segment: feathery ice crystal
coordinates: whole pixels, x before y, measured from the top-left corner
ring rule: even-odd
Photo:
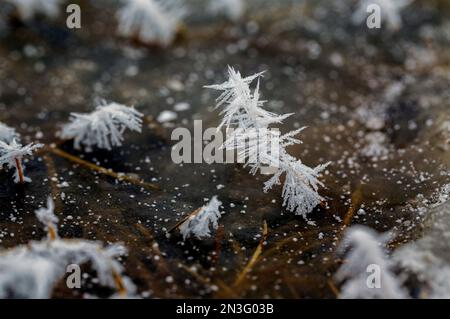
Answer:
[[[353,15],[352,19],[355,24],[359,24],[366,20],[368,14],[367,11],[368,6],[373,4],[379,6],[381,10],[381,15],[383,19],[386,19],[387,26],[389,30],[394,31],[399,30],[402,25],[401,11],[414,0],[360,0],[359,4],[357,9]]]
[[[245,6],[243,0],[210,0],[209,9],[213,14],[218,15],[223,15],[230,19],[230,20],[235,21],[239,20],[243,15],[245,11]]]
[[[172,41],[176,33],[180,22],[186,14],[186,11],[179,0],[125,0],[125,5],[118,13],[119,26],[118,29],[119,34],[128,37],[136,36],[142,41],[146,43],[159,43],[163,45],[169,45]]]
[[[57,218],[54,214],[54,207],[53,200],[48,198],[48,207],[39,209],[36,213],[38,219],[46,225],[48,233],[47,239],[38,242],[33,240],[26,245],[19,246],[9,250],[0,251],[0,298],[50,298],[54,287],[66,274],[66,267],[71,264],[83,265],[89,262],[97,273],[100,284],[117,289],[117,297],[124,297],[135,292],[135,287],[129,278],[123,276],[123,267],[115,258],[125,254],[125,248],[120,245],[111,245],[105,248],[101,243],[86,240],[60,239],[51,233],[49,223],[57,231],[56,226]]]
[[[37,218],[44,226],[50,240],[55,240],[58,236],[57,231],[57,227],[58,219],[54,213],[55,206],[53,201],[51,197],[48,197],[47,202],[47,207],[42,207],[35,211],[35,214]]]
[[[35,144],[31,143],[25,146],[20,145],[22,144],[17,143],[14,138],[10,144],[0,141],[0,167],[6,164],[10,168],[15,168],[15,172],[14,179],[15,183],[19,183],[23,184],[26,182],[31,182],[31,179],[24,175],[25,167],[22,163],[22,158],[27,155],[32,155],[33,151],[39,148],[43,147],[43,144]]]
[[[370,299],[375,298],[400,299],[407,298],[407,293],[403,290],[399,281],[391,271],[391,263],[386,257],[384,247],[391,237],[387,234],[378,234],[373,230],[364,226],[354,226],[347,230],[343,241],[339,248],[340,253],[349,250],[344,263],[339,269],[335,275],[335,279],[340,282],[344,282],[341,291],[340,298],[346,299],[361,298],[365,298]],[[379,267],[380,271],[380,287],[370,288],[367,281],[370,274],[367,270],[369,265],[375,265]]]
[[[15,130],[14,128],[10,127],[5,124],[0,122],[0,141],[2,141],[6,143],[11,143],[15,138],[15,140],[19,140],[20,136],[19,135]]]
[[[246,160],[245,166],[250,166],[250,173],[254,174],[265,165],[275,169],[272,177],[265,183],[264,192],[279,184],[281,176],[285,173],[285,180],[282,193],[283,199],[283,204],[288,210],[304,217],[314,209],[323,199],[318,193],[318,187],[323,185],[318,179],[319,175],[330,163],[311,168],[305,165],[299,160],[288,154],[286,147],[302,142],[294,137],[305,128],[301,128],[280,136],[275,136],[274,131],[268,128],[273,124],[281,124],[283,120],[293,114],[279,115],[265,110],[261,107],[265,102],[260,100],[259,87],[259,81],[253,93],[249,86],[252,81],[260,77],[263,73],[258,73],[243,79],[240,73],[229,66],[228,70],[229,78],[224,84],[206,86],[206,87],[224,92],[217,98],[216,108],[225,105],[224,109],[221,113],[224,117],[218,128],[226,127],[227,129],[234,128],[231,134],[227,134],[227,138],[222,147],[229,151],[237,151],[239,162]],[[274,142],[278,143],[276,152],[267,152],[267,145]]]
[[[220,209],[221,202],[217,198],[217,196],[213,196],[208,204],[199,209],[197,212],[188,217],[188,219],[182,223],[179,227],[180,231],[183,236],[183,240],[192,235],[200,239],[206,237],[210,237],[210,231],[218,228],[218,220],[221,216]]]
[[[40,14],[44,15],[50,18],[54,18],[58,16],[60,12],[60,8],[61,0],[6,0],[15,5],[22,20],[29,20],[35,16],[35,15]]]
[[[93,146],[103,149],[111,150],[112,147],[121,146],[124,139],[123,134],[127,128],[133,131],[141,132],[142,124],[142,118],[143,114],[139,112],[132,107],[128,107],[117,103],[112,103],[98,106],[94,112],[87,114],[71,113],[71,122],[64,126],[60,135],[61,139],[74,139],[74,147],[79,150],[82,144],[86,147],[86,151],[92,151]]]

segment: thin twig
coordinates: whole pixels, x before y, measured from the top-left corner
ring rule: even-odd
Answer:
[[[20,159],[16,158],[15,157],[15,162],[17,171],[19,178],[20,184],[24,184],[25,183],[24,180],[23,170]]]
[[[160,188],[158,185],[141,181],[141,180],[129,176],[116,173],[113,171],[97,165],[70,154],[58,148],[54,147],[46,147],[46,149],[53,154],[61,157],[78,164],[86,167],[92,170],[94,170],[102,174],[115,178],[120,181],[125,181],[137,185],[150,189],[159,190]]]
[[[337,299],[338,298],[339,298],[340,293],[338,289],[331,278],[330,277],[327,281],[327,283],[330,289]]]
[[[351,223],[353,219],[355,213],[361,205],[363,196],[361,183],[359,184],[351,196],[351,205],[348,210],[344,218],[343,222],[343,226],[340,232],[337,236],[337,239],[335,243],[336,247],[340,245],[344,232]],[[338,299],[339,296],[339,290],[334,284],[333,280],[328,278],[328,285]]]
[[[56,240],[57,236],[57,232],[53,225],[50,222],[47,226],[48,232],[48,236],[51,241],[52,241]]]
[[[224,233],[224,229],[223,225],[220,225],[217,230],[215,238],[215,247],[214,254],[212,258],[212,263],[215,264],[219,261],[221,252],[222,250],[222,242]]]
[[[112,274],[116,288],[117,292],[118,290],[118,295],[125,297],[128,295],[127,290],[125,286],[123,281],[123,277],[120,274],[113,270],[112,273]]]
[[[352,220],[355,213],[359,208],[361,204],[363,195],[361,185],[358,185],[357,189],[352,193],[351,200],[351,205],[348,210],[344,218],[343,223],[345,227],[346,227],[350,225]]]
[[[184,217],[171,228],[168,231],[168,233],[170,233],[177,229],[191,217],[195,216],[200,212],[203,207],[203,206],[193,211],[189,214]]]
[[[235,287],[239,286],[245,278],[246,276],[252,269],[258,260],[261,254],[264,243],[266,241],[268,234],[268,230],[267,223],[268,222],[264,221],[263,226],[263,235],[256,249],[251,258],[247,264],[237,277],[233,285]]]

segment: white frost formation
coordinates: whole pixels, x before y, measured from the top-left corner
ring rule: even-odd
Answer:
[[[426,219],[421,223],[424,227],[424,233],[422,237],[415,241],[406,244],[396,250],[393,255],[393,259],[397,264],[405,273],[413,275],[419,283],[418,298],[433,299],[446,299],[450,298],[450,248],[448,244],[450,237],[449,227],[450,223],[450,203],[449,199],[450,193],[450,185],[446,185],[442,190],[445,195],[438,199],[437,204],[432,204],[430,208],[426,211]],[[444,203],[439,203],[441,199]]]
[[[95,146],[101,149],[111,150],[112,147],[121,146],[124,139],[123,134],[127,128],[133,131],[141,132],[142,124],[142,118],[143,114],[139,112],[132,107],[128,107],[117,103],[112,103],[98,106],[94,112],[87,114],[71,113],[71,122],[64,126],[60,135],[61,139],[74,139],[74,148],[80,149],[82,143],[88,152]]]
[[[394,31],[398,30],[402,27],[402,23],[401,12],[404,8],[413,2],[413,0],[360,0],[359,4],[357,9],[353,15],[352,19],[355,24],[360,24],[366,20],[368,16],[367,10],[368,6],[373,5],[379,6],[381,10],[382,22],[386,21],[387,26],[389,30]]]
[[[209,6],[209,10],[212,14],[217,15],[224,15],[229,19],[233,21],[237,21],[244,15],[245,11],[245,6],[243,0],[210,0]]]
[[[249,86],[252,81],[262,76],[261,72],[248,77],[242,78],[240,73],[229,66],[228,71],[229,77],[228,81],[218,85],[205,86],[223,92],[217,99],[216,109],[224,104],[224,109],[221,113],[224,117],[218,129],[224,126],[228,129],[235,129],[230,135],[227,131],[227,139],[222,147],[229,151],[237,151],[238,162],[246,161],[244,166],[250,166],[250,173],[254,175],[259,170],[269,167],[273,176],[265,183],[264,192],[279,184],[281,176],[285,173],[285,179],[282,192],[283,204],[288,210],[304,217],[314,209],[323,199],[318,193],[318,188],[323,185],[318,179],[319,175],[330,163],[311,168],[305,165],[299,160],[288,154],[287,147],[302,142],[294,137],[304,129],[304,127],[280,136],[275,129],[268,127],[273,124],[279,124],[292,114],[279,115],[262,109],[264,102],[260,100],[259,89],[259,81],[253,93]]]
[[[25,167],[22,163],[23,157],[27,155],[32,155],[33,151],[39,148],[43,147],[43,144],[35,144],[31,143],[25,146],[20,145],[22,144],[17,143],[14,138],[10,144],[0,141],[0,166],[6,165],[10,168],[15,168],[14,183],[20,183],[31,182],[31,179],[24,175]]]
[[[118,31],[120,35],[128,37],[136,36],[142,41],[146,43],[159,43],[165,46],[170,44],[173,40],[177,32],[180,22],[186,14],[186,10],[179,0],[124,0],[125,4],[118,13],[119,26]]]
[[[20,136],[19,135],[14,128],[10,127],[5,124],[0,122],[0,141],[2,141],[9,144],[10,143],[15,139],[15,140],[19,140]]]
[[[35,214],[37,218],[45,227],[46,232],[48,233],[49,239],[56,239],[58,236],[57,231],[57,227],[58,219],[54,213],[55,206],[53,201],[51,197],[49,196],[47,200],[47,207],[42,207],[35,211]]]
[[[385,234],[380,235],[368,227],[362,226],[354,226],[347,230],[343,241],[339,249],[341,253],[348,250],[344,263],[339,269],[335,275],[335,279],[339,282],[344,282],[341,289],[340,298],[347,299],[361,298],[366,299],[380,298],[385,299],[401,299],[408,298],[407,294],[401,287],[399,281],[391,271],[391,263],[387,258],[384,248],[390,236]],[[375,279],[374,283],[370,276],[380,274],[379,287]],[[370,268],[373,265],[374,269]]]
[[[180,231],[183,236],[183,240],[190,236],[194,236],[200,239],[211,236],[210,231],[218,229],[218,221],[221,216],[220,209],[221,202],[217,198],[217,196],[213,196],[210,201],[207,205],[202,207],[197,213],[190,216],[184,223],[179,226]]]
[[[63,0],[6,0],[14,5],[17,9],[21,19],[26,20],[30,20],[36,15],[41,14],[47,17],[51,18],[55,18],[59,15],[60,11],[60,6]]]
[[[120,245],[111,245],[105,248],[101,243],[86,240],[64,239],[54,238],[49,232],[47,240],[30,242],[26,245],[19,246],[12,249],[0,251],[0,298],[51,298],[53,288],[66,274],[66,267],[71,264],[83,265],[89,262],[97,273],[100,284],[117,289],[117,296],[125,297],[135,292],[135,287],[127,277],[122,277],[123,267],[115,258],[125,254],[125,248]],[[39,209],[36,213],[41,222],[50,222],[56,227],[57,219],[53,212],[54,206],[53,201],[49,198],[48,203],[49,207]]]

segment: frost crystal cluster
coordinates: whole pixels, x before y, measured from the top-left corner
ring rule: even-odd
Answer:
[[[223,119],[218,128],[227,127],[227,139],[222,146],[228,151],[236,151],[239,162],[245,161],[245,166],[250,166],[250,174],[255,174],[259,170],[269,167],[272,177],[265,183],[264,192],[281,183],[280,178],[285,174],[285,178],[282,192],[283,204],[288,210],[304,217],[314,209],[323,199],[318,193],[318,188],[323,185],[318,179],[319,174],[327,167],[329,163],[312,168],[305,165],[298,159],[288,154],[287,147],[302,142],[294,137],[304,129],[303,128],[281,135],[269,125],[279,124],[292,114],[279,115],[262,109],[264,102],[260,100],[259,87],[259,81],[252,93],[249,84],[263,74],[259,73],[243,78],[239,72],[230,67],[228,68],[229,79],[224,83],[206,87],[224,92],[218,97],[216,108],[223,106]],[[232,133],[228,132],[231,127]]]
[[[180,22],[186,14],[186,11],[179,0],[125,0],[125,5],[118,13],[119,26],[118,29],[119,34],[128,37],[136,36],[142,41],[146,43],[159,43],[163,45],[169,45],[175,37]]]
[[[449,227],[450,223],[450,184],[442,188],[443,196],[437,199],[437,203],[434,203],[426,209],[426,216],[423,223],[425,225],[423,236],[413,242],[410,242],[398,248],[393,254],[393,259],[402,271],[419,282],[420,289],[415,290],[419,292],[419,298],[434,299],[450,299],[450,248],[448,244],[450,237]]]
[[[25,146],[20,145],[14,138],[11,143],[6,143],[0,140],[0,166],[6,165],[10,168],[15,168],[15,172],[14,179],[15,183],[19,183],[31,182],[31,179],[24,175],[25,167],[22,163],[23,157],[27,155],[32,155],[33,151],[44,146],[41,144],[35,144],[31,143]]]
[[[229,20],[235,21],[239,20],[243,15],[245,11],[245,6],[243,0],[210,0],[209,6],[209,10],[215,15],[222,15],[226,16]]]
[[[86,151],[91,151],[94,146],[103,149],[111,150],[112,147],[121,146],[124,139],[123,134],[126,129],[134,131],[141,132],[142,124],[142,118],[143,114],[139,112],[132,107],[128,107],[117,103],[112,103],[98,106],[94,112],[87,114],[71,113],[71,122],[64,126],[60,135],[61,139],[74,139],[74,147],[80,150],[81,144],[85,145]]]
[[[361,298],[368,299],[378,298],[389,299],[398,299],[407,298],[407,296],[398,280],[391,271],[391,262],[386,258],[386,254],[384,248],[389,239],[389,235],[379,235],[371,229],[363,226],[354,226],[347,230],[343,241],[339,249],[341,253],[347,251],[346,257],[343,264],[335,275],[335,279],[339,282],[344,282],[341,289],[340,298],[347,299]],[[380,275],[378,283],[376,276]],[[372,280],[371,274],[373,274],[374,282]]]
[[[221,202],[217,198],[217,196],[213,196],[207,205],[201,208],[195,213],[190,216],[185,222],[181,224],[179,228],[182,235],[184,239],[190,236],[194,236],[200,239],[211,236],[210,231],[218,229],[218,221],[221,216],[220,209]]]
[[[2,141],[6,143],[11,143],[15,138],[15,140],[19,140],[20,136],[19,135],[15,130],[14,128],[10,127],[5,124],[0,122],[0,141]]]
[[[126,253],[122,245],[112,245],[104,248],[101,243],[86,240],[60,239],[49,233],[47,239],[38,242],[33,240],[27,244],[8,250],[0,251],[0,298],[51,298],[53,288],[66,274],[66,267],[71,264],[80,265],[90,263],[97,274],[100,284],[117,289],[118,295],[123,297],[134,292],[135,288],[131,281],[126,277],[122,277],[123,267],[115,258]],[[47,231],[49,223],[56,228],[57,217],[53,213],[54,205],[52,200],[48,199],[49,207],[39,209],[36,213],[38,219],[46,225]]]
[[[359,24],[366,20],[368,16],[367,11],[370,5],[377,5],[381,9],[381,13],[382,19],[386,21],[388,29],[392,31],[395,31],[401,28],[402,24],[401,11],[413,1],[411,0],[360,0],[359,3],[358,8],[353,15],[352,20],[353,18],[354,23]]]
[[[35,211],[35,214],[37,218],[45,227],[45,229],[49,237],[49,239],[53,240],[57,238],[58,236],[57,231],[57,227],[58,219],[54,213],[54,209],[55,209],[54,203],[51,197],[48,197],[47,202],[47,207],[42,207]]]
[[[54,18],[58,16],[60,12],[60,6],[62,2],[61,0],[6,0],[15,5],[19,14],[21,19],[26,20],[30,20],[36,15],[41,14],[46,16],[50,18]]]

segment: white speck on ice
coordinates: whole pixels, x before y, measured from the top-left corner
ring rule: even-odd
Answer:
[[[125,75],[128,77],[133,77],[137,75],[138,75],[139,71],[139,68],[135,65],[130,65],[132,66],[128,66],[125,71]]]
[[[173,283],[173,281],[174,281],[172,276],[167,276],[165,279],[166,282],[169,283]]]
[[[174,110],[178,112],[185,111],[189,110],[190,108],[190,104],[186,102],[180,102],[174,105]]]
[[[160,113],[157,118],[157,121],[161,123],[173,121],[173,120],[177,119],[178,116],[177,113],[174,112],[169,110],[165,110]]]

